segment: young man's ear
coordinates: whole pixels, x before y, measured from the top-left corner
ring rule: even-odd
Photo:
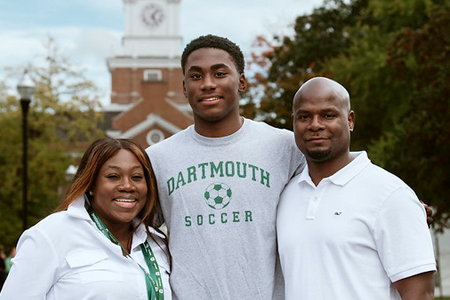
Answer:
[[[185,84],[185,80],[183,80],[183,94],[185,98],[188,98],[186,89]]]
[[[240,94],[241,93],[245,92],[247,85],[247,81],[244,74],[242,74],[244,73],[240,74],[239,82],[239,86],[238,90]]]

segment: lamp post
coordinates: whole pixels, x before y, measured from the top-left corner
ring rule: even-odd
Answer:
[[[20,102],[22,111],[22,115],[23,151],[23,173],[22,171],[23,181],[22,193],[23,201],[23,213],[22,218],[23,230],[27,230],[27,199],[28,189],[27,182],[28,184],[27,169],[28,169],[27,164],[28,132],[28,111],[29,105],[34,95],[35,86],[26,70],[23,76],[17,87],[18,92],[20,96]]]

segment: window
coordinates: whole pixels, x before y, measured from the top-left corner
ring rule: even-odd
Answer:
[[[143,76],[143,80],[146,81],[161,81],[162,79],[162,74],[161,70],[144,70]]]
[[[150,146],[164,140],[164,136],[163,132],[157,129],[156,129],[149,131],[146,138],[147,142]]]

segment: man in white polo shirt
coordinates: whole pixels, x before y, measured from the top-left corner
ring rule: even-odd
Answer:
[[[436,269],[431,237],[427,226],[425,210],[414,193],[402,180],[370,162],[365,152],[349,152],[350,134],[354,126],[354,112],[350,110],[350,98],[348,92],[338,82],[318,76],[306,82],[295,95],[293,105],[293,120],[296,143],[307,159],[307,166],[302,173],[293,178],[282,194],[278,208],[277,219],[278,246],[285,282],[286,300],[301,300],[396,299],[433,299],[433,273]]]

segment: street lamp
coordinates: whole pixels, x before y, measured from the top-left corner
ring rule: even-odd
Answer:
[[[29,105],[34,95],[35,86],[26,70],[21,80],[17,86],[18,94],[19,92],[23,118],[22,121],[23,143],[23,190],[22,194],[23,198],[23,213],[22,218],[23,230],[27,230],[27,194],[28,190],[27,183],[27,154],[28,134],[27,136],[28,128],[28,111]]]

